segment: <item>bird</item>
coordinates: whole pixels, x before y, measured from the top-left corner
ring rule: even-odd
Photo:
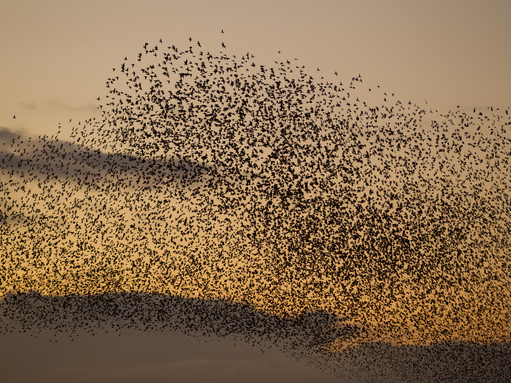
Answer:
[[[37,336],[45,328],[59,344],[65,331],[71,340],[108,331],[120,335],[132,332],[216,336],[263,347],[264,342],[308,363],[338,375],[341,380],[357,380],[357,373],[373,374],[377,367],[417,381],[429,381],[436,371],[439,377],[463,381],[467,371],[488,381],[506,381],[510,354],[508,323],[511,278],[503,271],[507,263],[510,207],[506,192],[511,172],[506,160],[511,152],[508,109],[465,110],[461,105],[446,113],[428,112],[413,102],[398,101],[392,92],[365,87],[361,76],[353,77],[349,89],[312,75],[313,70],[282,57],[269,66],[248,53],[240,58],[230,53],[225,44],[208,53],[199,47],[180,49],[186,38],[167,47],[143,45],[135,66],[121,59],[118,75],[107,79],[100,115],[73,124],[70,137],[43,135],[29,139],[17,133],[0,147],[0,226],[2,263],[0,313],[0,335],[21,330]],[[390,376],[374,376],[374,381],[394,381]],[[357,372],[344,366],[357,365]]]

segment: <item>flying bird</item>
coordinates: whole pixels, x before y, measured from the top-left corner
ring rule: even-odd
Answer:
[[[425,109],[359,86],[356,93],[343,88],[342,82],[331,83],[284,58],[270,65],[258,62],[248,53],[240,58],[217,46],[215,52],[198,52],[173,46],[152,48],[146,43],[136,66],[121,61],[119,75],[108,78],[101,115],[75,124],[69,138],[45,135],[30,142],[17,135],[0,155],[0,224],[2,264],[0,283],[0,335],[18,331],[36,335],[42,329],[72,338],[77,334],[149,332],[223,337],[260,346],[265,342],[313,365],[338,374],[341,380],[358,380],[356,374],[374,374],[372,381],[393,381],[388,371],[418,382],[432,379],[463,381],[467,372],[486,381],[508,381],[510,356],[507,312],[511,312],[511,279],[502,269],[509,262],[510,204],[506,187],[511,171],[505,162],[511,152],[508,111],[490,107],[479,112],[459,108],[424,118]],[[363,82],[359,73],[350,84]],[[374,373],[381,364],[383,375]]]

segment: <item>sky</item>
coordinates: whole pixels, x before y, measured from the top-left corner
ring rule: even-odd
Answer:
[[[187,47],[189,38],[200,41],[204,50],[218,52],[224,42],[228,54],[239,57],[249,52],[255,56],[258,63],[270,65],[275,61],[290,60],[306,67],[309,73],[324,77],[325,81],[341,81],[346,84],[354,77],[361,75],[365,87],[385,91],[406,103],[410,101],[427,110],[449,111],[491,107],[504,109],[511,107],[511,37],[511,3],[505,0],[483,1],[470,0],[460,1],[320,1],[85,1],[81,2],[4,0],[0,5],[0,139],[7,143],[19,135],[33,137],[57,134],[64,142],[78,122],[101,115],[98,107],[107,93],[106,80],[117,73],[125,57],[134,62],[146,43],[153,46],[162,38],[163,45]],[[123,336],[121,341],[113,342],[111,336],[99,334],[98,339],[86,338],[49,346],[46,338],[9,335],[0,345],[0,366],[4,365],[12,382],[27,378],[39,382],[65,380],[82,375],[101,381],[121,381],[129,374],[157,381],[171,373],[182,373],[182,382],[198,378],[194,373],[201,373],[198,381],[245,381],[249,370],[265,381],[335,381],[332,376],[304,365],[279,352],[254,353],[250,345],[234,345],[228,340],[219,340],[217,348],[205,347],[203,343],[186,343],[186,337],[177,337],[170,343],[158,337]],[[37,358],[37,354],[45,356],[29,370],[24,367],[23,360]],[[127,349],[135,350],[122,360],[110,357]],[[111,356],[101,356],[107,348]],[[177,348],[184,353],[168,352]]]
[[[223,41],[231,54],[243,54],[249,50],[261,62],[272,63],[280,58],[297,58],[307,69],[320,69],[326,80],[335,81],[334,71],[344,81],[361,74],[368,87],[378,85],[404,102],[411,101],[444,111],[450,110],[459,105],[467,108],[492,106],[505,108],[511,105],[511,75],[507,67],[511,57],[511,27],[507,21],[511,11],[511,4],[506,0],[478,1],[442,1],[414,2],[393,0],[389,1],[171,1],[96,1],[78,2],[56,1],[8,1],[2,1],[0,21],[1,74],[0,126],[11,129],[34,132],[57,132],[59,123],[65,124],[71,119],[77,120],[89,118],[96,112],[97,98],[104,95],[106,80],[125,57],[134,58],[142,49],[144,43],[154,44],[161,38],[168,44],[184,45],[189,36],[214,51]]]

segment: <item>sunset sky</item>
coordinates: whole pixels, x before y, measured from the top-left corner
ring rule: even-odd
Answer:
[[[367,103],[392,94],[393,98],[421,109],[443,113],[455,110],[470,112],[474,109],[500,108],[499,120],[506,121],[511,101],[511,22],[511,2],[503,0],[406,1],[402,0],[314,1],[291,0],[281,1],[170,1],[96,0],[75,2],[67,1],[3,0],[0,5],[0,143],[0,153],[19,135],[23,137],[52,136],[61,130],[59,139],[71,142],[70,133],[87,119],[102,118],[98,106],[105,103],[107,78],[118,75],[122,63],[135,63],[145,43],[155,46],[161,38],[163,46],[189,47],[188,40],[200,41],[203,51],[217,54],[225,43],[227,54],[239,57],[250,53],[258,64],[272,66],[274,62],[290,60],[320,81],[349,83],[352,78],[361,75]],[[156,383],[172,373],[179,373],[180,382],[197,381],[235,382],[250,377],[255,381],[335,381],[334,377],[274,351],[256,353],[246,344],[234,346],[229,339],[218,340],[218,348],[188,341],[181,333],[167,343],[157,336],[142,337],[128,335],[114,342],[111,335],[99,333],[97,338],[85,337],[68,344],[63,338],[58,345],[45,343],[50,335],[44,334],[37,340],[24,335],[5,335],[5,342],[0,341],[0,372],[4,363],[10,383],[27,379],[36,382],[67,381],[78,374],[98,382],[120,381],[137,376]],[[444,315],[434,326],[423,325],[420,345],[427,344],[452,323],[450,313],[456,311],[454,304],[445,313],[430,312],[418,290],[404,289],[402,301],[389,305],[367,286],[367,300],[376,307],[373,317],[362,309],[354,310],[356,319],[374,320],[375,311],[399,313],[392,320],[405,323],[403,308],[424,315],[433,322]],[[450,339],[486,342],[487,338],[509,339],[508,330],[498,326],[509,318],[509,307],[499,311],[492,304],[475,325],[467,322],[440,340]],[[483,295],[478,303],[472,299],[473,290],[455,304],[481,306],[509,282],[493,278],[490,290],[471,282]],[[505,275],[504,263],[483,263],[488,275]],[[438,285],[433,294],[444,295],[447,302],[459,296],[456,290],[443,291],[444,285]],[[23,369],[23,359],[37,358],[37,353],[48,353],[29,369]],[[55,276],[33,273],[32,278],[43,285]],[[328,293],[313,291],[309,302],[319,302]],[[394,335],[390,322],[373,329]],[[165,285],[154,283],[152,292],[165,291]],[[371,286],[379,275],[364,279]],[[115,172],[104,178],[108,183],[117,176]],[[495,259],[505,259],[508,253],[495,255]],[[509,180],[503,179],[501,184],[504,191]],[[215,281],[222,289],[231,285]],[[475,265],[470,276],[479,275]],[[77,147],[68,143],[70,152]]]
[[[97,99],[105,94],[105,81],[126,57],[134,62],[144,43],[155,44],[161,37],[166,45],[186,46],[189,37],[201,42],[205,50],[218,51],[222,42],[226,44],[228,54],[241,55],[249,51],[260,62],[272,63],[276,60],[295,59],[312,72],[319,68],[325,80],[334,81],[336,70],[343,83],[360,74],[368,87],[380,86],[404,102],[412,101],[422,106],[447,111],[459,105],[466,108],[491,106],[504,108],[511,105],[511,73],[508,66],[511,61],[511,25],[508,21],[511,11],[511,2],[503,0],[480,1],[476,0],[411,2],[402,0],[373,1],[143,1],[6,1],[0,5],[1,90],[0,95],[0,127],[36,133],[56,132],[59,123],[63,123],[63,132],[69,119],[82,120],[96,115]]]

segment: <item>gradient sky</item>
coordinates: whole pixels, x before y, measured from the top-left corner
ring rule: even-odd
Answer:
[[[261,62],[296,58],[310,70],[320,69],[326,80],[335,81],[334,71],[343,82],[360,73],[368,87],[379,85],[403,102],[411,100],[421,105],[447,111],[459,105],[466,108],[491,106],[504,108],[511,105],[511,73],[508,66],[511,61],[511,3],[505,0],[411,1],[400,0],[314,1],[96,1],[71,2],[67,1],[3,0],[0,7],[0,126],[16,130],[41,133],[56,132],[59,123],[66,124],[71,117],[76,121],[92,117],[96,113],[97,97],[105,94],[105,81],[127,56],[132,59],[141,51],[144,43],[154,44],[161,38],[168,44],[184,45],[189,37],[201,41],[205,49],[218,50],[222,41],[227,45],[229,54],[243,54],[249,51]]]
[[[315,1],[191,1],[67,1],[3,0],[0,7],[0,132],[17,132],[28,135],[55,134],[62,123],[64,139],[76,122],[101,115],[97,109],[107,93],[105,82],[123,62],[125,56],[134,63],[145,42],[154,45],[161,37],[165,45],[187,46],[188,36],[200,41],[205,51],[218,52],[223,41],[227,47],[227,54],[239,56],[251,52],[260,64],[296,58],[312,74],[320,73],[328,81],[339,79],[345,83],[360,73],[367,87],[380,87],[404,102],[412,101],[425,109],[452,110],[459,105],[465,109],[491,106],[505,108],[511,106],[511,37],[511,2],[504,0],[483,1],[471,0],[413,2],[401,0]],[[279,355],[264,359],[242,348],[223,343],[221,357],[200,347],[187,347],[189,358],[185,362],[174,354],[156,362],[139,353],[121,361],[113,361],[107,366],[95,354],[107,344],[114,353],[127,348],[143,350],[156,347],[151,356],[160,355],[166,347],[158,340],[141,340],[127,337],[124,344],[113,344],[106,336],[102,342],[82,341],[82,354],[75,349],[50,347],[38,340],[10,337],[0,347],[0,356],[10,355],[9,376],[14,381],[26,358],[34,358],[36,351],[56,356],[52,362],[36,364],[26,375],[35,381],[49,381],[56,378],[66,379],[79,373],[94,374],[101,369],[117,379],[123,379],[129,359],[132,373],[147,377],[166,373],[179,363],[179,371],[214,371],[210,364],[221,358],[215,369],[229,364],[231,380],[224,373],[222,381],[238,381],[243,371],[240,358],[262,374],[261,379],[295,380],[297,374],[306,380],[327,381],[331,378],[300,366],[290,372],[282,367]]]

